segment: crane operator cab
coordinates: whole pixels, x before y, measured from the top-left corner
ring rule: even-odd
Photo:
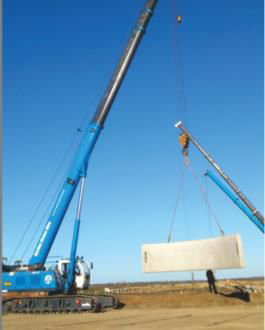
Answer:
[[[75,285],[77,289],[88,289],[90,285],[90,270],[91,269],[93,268],[91,263],[90,267],[90,269],[83,258],[76,257],[75,276]],[[66,280],[70,261],[68,260],[70,259],[62,259],[58,261],[57,265],[57,269],[60,274],[61,274]]]

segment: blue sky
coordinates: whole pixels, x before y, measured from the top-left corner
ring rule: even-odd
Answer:
[[[191,279],[190,273],[143,274],[141,269],[140,246],[144,243],[161,243],[167,240],[183,163],[177,140],[179,133],[173,126],[179,120],[183,120],[190,131],[237,184],[259,210],[263,212],[263,0],[227,1],[168,0],[160,1],[112,108],[89,164],[78,253],[94,263],[92,282],[174,280]],[[40,233],[33,234],[41,219],[43,228],[46,218],[42,216],[62,179],[82,135],[75,130],[79,127],[83,129],[92,117],[144,3],[142,0],[112,1],[56,0],[34,1],[4,0],[4,47],[3,58],[4,84],[3,95],[4,99],[3,204],[4,209],[3,238],[3,255],[10,258],[73,137],[75,142],[54,184],[17,253],[16,259],[24,255],[25,263],[29,260]],[[207,185],[211,206],[227,234],[240,233],[243,241],[246,263],[245,269],[217,271],[217,277],[252,276],[263,275],[263,236],[245,215],[210,181]],[[219,235],[216,225],[209,218],[206,206],[191,173],[187,172],[178,208],[173,233],[173,241],[201,239]],[[69,256],[73,222],[76,210],[75,198],[49,255]],[[203,184],[202,174],[210,165],[192,145],[190,151],[191,164]],[[183,24],[176,24],[176,18],[180,13],[183,17]],[[204,278],[203,272],[196,272],[194,278]],[[25,255],[24,251],[29,242],[33,242]]]

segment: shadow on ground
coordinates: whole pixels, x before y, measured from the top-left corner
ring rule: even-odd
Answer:
[[[122,309],[126,306],[124,305],[126,304],[119,302],[116,308],[117,309]]]
[[[242,288],[237,288],[237,291],[233,291],[232,293],[219,293],[220,295],[230,298],[236,298],[242,300],[246,302],[250,302],[250,297],[249,293],[241,289]]]

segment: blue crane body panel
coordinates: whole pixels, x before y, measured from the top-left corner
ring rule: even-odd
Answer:
[[[60,192],[54,207],[37,244],[33,254],[28,264],[33,265],[38,263],[43,265],[48,255],[50,249],[58,231],[65,214],[73,196],[81,176],[85,176],[89,157],[94,147],[101,130],[100,126],[94,123],[90,123],[82,142],[78,150],[73,163],[66,180]]]
[[[61,291],[64,286],[64,281],[62,277],[57,272],[52,270],[46,271],[25,271],[7,272],[2,274],[2,292],[23,291],[42,291],[40,290],[54,292]]]

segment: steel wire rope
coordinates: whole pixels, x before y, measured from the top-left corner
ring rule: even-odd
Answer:
[[[182,171],[180,180],[176,198],[175,207],[174,206],[171,222],[169,232],[167,243],[168,241],[168,244],[171,240],[172,236],[173,228],[176,218],[176,212],[180,196],[181,191],[183,186],[185,173],[186,170],[186,166],[185,166]]]
[[[51,208],[54,203],[54,201],[59,193],[59,191],[61,188],[65,180],[65,178],[71,166],[72,165],[69,165],[62,176],[61,180],[57,186],[56,190],[48,205],[43,214],[33,234],[30,239],[28,244],[24,250],[24,251],[21,258],[22,260],[23,258],[33,242],[34,242],[34,238],[35,238],[38,231],[46,218],[47,214]],[[72,161],[73,163],[73,160]]]
[[[181,39],[180,28],[179,29],[180,24],[178,23],[177,18],[181,13],[180,5],[179,7],[176,0],[171,0],[171,10],[170,12],[172,16],[171,34],[173,61],[175,67],[176,77],[175,84],[176,82],[176,94],[177,98],[176,111],[177,116],[183,117],[183,121],[188,126],[188,118],[187,104],[185,90],[185,86],[183,74],[182,55]],[[182,172],[180,179],[175,206],[173,210],[172,218],[168,238],[168,242],[170,242],[172,238],[173,227],[175,223],[176,219],[176,213],[179,201],[181,191],[183,190],[185,172],[187,166],[185,165]],[[187,217],[186,210],[184,210],[184,214],[185,220]],[[187,221],[185,221],[185,222],[187,226]]]
[[[46,197],[50,189],[52,184],[55,180],[66,158],[68,153],[69,153],[73,146],[76,138],[82,130],[80,127],[85,127],[85,121],[87,124],[87,110],[84,112],[80,121],[80,125],[78,126],[77,131],[71,141],[56,171],[44,193],[33,214],[29,221],[29,222],[24,231],[22,236],[15,249],[10,259],[10,263],[12,263],[12,261],[17,252],[18,249],[21,245],[30,227]],[[90,103],[95,101],[96,97],[95,92],[92,97],[91,97],[89,101]],[[45,214],[47,213],[47,210],[50,206],[46,209]],[[53,202],[51,201],[49,205]],[[96,84],[99,85],[99,82]],[[38,227],[39,230],[39,224],[37,227]],[[42,224],[43,220],[41,220]],[[24,251],[23,256],[25,253]]]
[[[182,195],[183,211],[183,215],[185,227],[187,241],[188,240],[190,239],[190,221],[188,209],[187,204],[188,204],[187,200],[188,198],[186,197],[190,194],[187,194],[185,190],[186,188],[184,185]]]
[[[177,21],[175,16],[177,12],[181,13],[177,5],[177,0],[172,0],[171,2],[172,12],[175,19],[174,20],[175,23],[173,29],[173,36],[175,35],[175,38],[173,37],[173,48],[176,52],[176,56],[174,56],[174,62],[178,69],[177,71],[179,74],[179,85],[180,95],[183,99],[183,105],[179,107],[182,108],[183,114],[184,119],[188,128],[187,102],[185,90],[185,86],[183,74],[182,63],[182,53],[180,33],[178,28],[175,28],[175,24],[179,25],[179,23],[176,23]],[[207,192],[202,188],[192,167],[191,164],[189,164],[192,175],[195,181],[198,185],[208,210],[208,219],[212,213],[212,215],[222,236],[224,232],[222,228],[209,203],[208,196]],[[169,234],[168,239],[168,243],[172,237],[172,233],[173,225],[174,221],[173,220],[175,216],[179,197],[178,195],[176,204],[173,213],[171,225]],[[178,95],[178,82],[177,84],[176,91]],[[182,182],[180,185],[184,184]],[[181,108],[180,111],[181,113]]]
[[[18,249],[21,245],[30,227],[45,199],[47,195],[50,190],[53,183],[58,175],[59,172],[65,160],[73,145],[78,134],[77,132],[76,132],[65,152],[62,159],[47,187],[39,202],[24,231],[21,238],[18,243],[10,259],[11,264],[16,254]]]
[[[182,49],[181,40],[180,28],[178,27],[183,24],[177,22],[177,13],[181,14],[180,4],[178,7],[176,0],[171,0],[171,6],[172,10],[170,11],[173,17],[172,22],[173,22],[172,27],[172,47],[173,61],[175,65],[176,73],[176,77],[179,77],[176,80],[176,94],[180,100],[178,106],[179,108],[180,118],[183,114],[183,122],[186,122],[185,126],[188,127],[188,121],[187,100],[185,90],[185,85],[183,71]],[[179,94],[178,92],[179,89]],[[181,102],[182,99],[182,104]]]
[[[195,173],[195,172],[192,167],[190,161],[189,163],[190,169],[195,182],[196,182],[198,186],[200,191],[201,191],[203,198],[208,209],[212,215],[216,223],[221,235],[223,236],[225,235],[224,231],[219,222],[210,205],[206,194],[204,189],[199,182],[198,178]]]
[[[212,229],[212,219],[211,214],[209,210],[209,208],[207,213],[208,215],[209,231],[210,236],[213,236]],[[205,188],[205,192],[208,202],[209,200],[208,187],[208,183],[207,176],[204,175],[204,179],[205,185],[204,183]]]
[[[70,169],[74,160],[73,158],[70,164],[65,171],[59,184],[58,185],[53,197],[52,197],[48,206],[44,212],[31,238],[22,255],[21,259],[24,259],[23,258],[30,247],[40,227],[43,223],[45,218],[46,218],[47,214],[55,200],[57,195],[58,195],[59,191],[63,184],[65,178],[67,174]],[[69,146],[57,170],[56,171],[56,175],[54,175],[53,180],[51,180],[52,183],[58,174],[65,160],[68,153],[69,153],[73,146],[76,138],[82,130],[82,129],[78,128],[77,131],[79,133],[76,133]],[[81,119],[79,127],[85,126],[85,123],[87,123],[86,116],[87,118],[87,111],[86,114],[84,114],[82,119]]]

